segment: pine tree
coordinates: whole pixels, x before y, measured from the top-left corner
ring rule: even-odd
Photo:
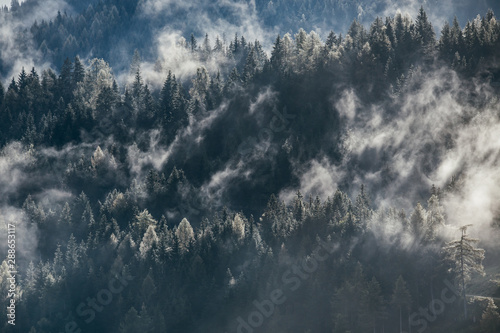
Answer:
[[[427,15],[422,5],[417,16],[415,24],[415,30],[417,35],[416,37],[424,48],[428,50],[435,45],[435,33],[433,28],[427,17]]]
[[[246,59],[244,68],[243,73],[243,81],[246,83],[250,82],[256,71],[257,67],[257,61],[254,48],[252,47]]]
[[[362,183],[360,190],[360,192],[356,198],[355,206],[355,210],[354,211],[355,215],[365,223],[369,221],[368,220],[371,214],[370,207],[370,202],[367,193],[366,193],[364,185]]]
[[[365,299],[363,303],[363,308],[362,320],[365,327],[369,328],[373,328],[374,333],[376,331],[376,327],[379,322],[383,321],[386,316],[386,312],[385,303],[382,294],[381,288],[379,283],[374,276],[371,281],[366,284],[366,290]]]
[[[74,60],[73,70],[72,77],[72,86],[73,90],[77,88],[78,83],[83,82],[85,75],[85,69],[78,56],[76,56]]]
[[[238,213],[237,213],[232,221],[232,230],[234,234],[239,241],[243,240],[245,237],[245,223]]]
[[[491,333],[500,331],[500,315],[498,311],[498,307],[497,307],[492,299],[488,297],[488,304],[482,315],[480,323],[481,333]]]
[[[22,138],[22,142],[28,145],[33,145],[38,142],[38,135],[36,127],[32,113],[30,112],[26,118],[25,131],[25,132]]]
[[[366,331],[366,329],[361,329],[362,324],[360,320],[360,316],[364,308],[366,300],[366,296],[368,292],[367,285],[363,272],[362,265],[358,262],[355,268],[354,272],[350,278],[345,279],[341,287],[337,289],[333,298],[333,307],[340,316],[337,320],[344,320],[348,329],[345,331]]]
[[[154,120],[156,116],[156,103],[150,92],[148,85],[145,85],[143,90],[141,106],[143,106],[139,109],[138,120],[139,125],[149,128],[154,125]]]
[[[305,218],[306,214],[306,210],[304,206],[303,199],[303,197],[300,191],[298,191],[294,200],[293,207],[293,215],[296,221],[300,223],[302,223]]]
[[[406,283],[401,274],[396,281],[391,299],[391,303],[399,308],[400,326],[400,333],[404,332],[403,331],[402,326],[402,308],[409,310],[411,305],[411,296],[406,286]]]
[[[338,39],[334,31],[332,30],[327,37],[325,44],[326,49],[330,51],[336,46],[338,45]]]
[[[5,92],[3,84],[0,81],[0,110],[2,110],[2,106],[5,95]]]
[[[257,61],[257,68],[260,70],[262,70],[268,61],[268,58],[266,52],[264,52],[264,51],[261,44],[258,40],[255,40],[254,45],[254,51]]]
[[[64,266],[64,256],[61,249],[61,245],[59,243],[58,245],[55,252],[53,261],[52,265],[55,275],[58,276],[63,272]]]
[[[453,60],[452,59],[452,57],[454,53],[453,50],[453,42],[452,37],[451,28],[448,22],[445,22],[445,23],[441,31],[441,37],[439,41],[438,47],[440,54],[441,57],[447,61]]]
[[[458,52],[459,55],[464,55],[465,52],[464,47],[464,40],[463,33],[458,21],[457,17],[455,16],[453,21],[451,30],[450,32],[451,36],[451,40],[453,44],[452,54],[454,55],[455,52]]]
[[[134,102],[136,111],[141,110],[142,108],[143,95],[144,89],[144,85],[141,72],[141,58],[138,50],[136,49],[133,56],[132,62],[130,66],[130,71],[133,76],[134,74],[134,80],[132,84],[132,95]]]
[[[153,225],[149,225],[147,230],[142,239],[142,240],[140,244],[139,250],[141,258],[146,259],[147,256],[152,247],[158,244],[158,237],[155,231],[155,226]]]
[[[395,22],[395,35],[396,39],[395,58],[394,57],[396,69],[400,74],[404,68],[409,61],[413,58],[412,53],[415,47],[414,44],[413,35],[412,37],[413,23],[409,17],[403,17],[401,13],[397,13],[394,20]]]
[[[351,24],[349,29],[348,31],[348,35],[351,39],[351,42],[347,45],[346,46],[348,50],[358,51],[362,49],[364,45],[367,41],[367,34],[366,30],[361,23],[360,23],[356,20],[354,20]]]
[[[223,90],[225,94],[229,94],[237,90],[241,85],[242,81],[240,75],[236,68],[237,67],[233,68],[228,78]]]
[[[206,104],[207,106],[207,110],[211,110],[215,109],[221,104],[223,96],[222,97],[223,91],[223,82],[221,81],[220,72],[218,72],[215,78],[212,78],[210,83],[209,92],[207,95],[207,100]]]
[[[382,19],[377,17],[371,26],[369,40],[371,49],[373,54],[376,58],[379,64],[385,65],[390,55],[391,51],[391,43],[387,35],[386,31],[387,29],[382,20]]]
[[[476,272],[484,275],[484,269],[482,263],[485,251],[483,249],[475,248],[474,245],[480,240],[471,238],[467,234],[467,228],[473,225],[466,225],[459,228],[462,234],[460,239],[448,242],[443,249],[445,256],[445,260],[451,263],[451,269],[455,274],[458,286],[461,290],[464,304],[464,318],[467,319],[467,312],[466,289],[467,284],[470,280],[472,274]]]
[[[307,33],[301,28],[295,36],[295,43],[296,49],[295,51],[297,55],[301,53],[301,51],[305,50],[306,46]]]
[[[30,261],[26,272],[25,285],[28,292],[35,292],[36,290],[37,271],[33,261]]]
[[[97,98],[96,103],[96,118],[101,119],[110,115],[114,109],[116,102],[116,97],[115,93],[111,87],[104,86],[100,92]]]
[[[168,123],[173,122],[173,112],[175,108],[174,102],[174,95],[177,88],[175,80],[175,76],[172,75],[171,71],[169,71],[160,93],[160,112],[163,122]]]
[[[434,194],[429,198],[427,206],[426,227],[426,233],[425,237],[427,241],[434,241],[436,237],[436,233],[440,227],[444,226],[444,222],[443,209],[440,204],[438,196]]]
[[[140,328],[140,332],[148,333],[152,332],[153,328],[153,324],[152,319],[150,316],[144,303],[143,303],[141,307],[140,316],[141,321]]]
[[[11,12],[15,12],[18,11],[21,6],[20,5],[19,0],[11,0],[10,5],[10,10]]]
[[[181,254],[182,253],[184,253],[188,251],[191,245],[191,243],[194,239],[194,232],[192,227],[188,220],[184,217],[177,227],[175,231],[175,235],[179,242],[179,246]]]
[[[153,217],[148,211],[146,208],[145,210],[140,213],[136,215],[133,224],[133,231],[134,239],[138,242],[142,239],[145,233],[150,226],[156,226],[157,222]]]
[[[216,36],[215,44],[213,50],[213,52],[219,54],[223,54],[223,45],[221,40],[220,39],[219,35]]]
[[[190,50],[193,54],[197,49],[197,41],[193,33],[192,35],[191,33],[189,46],[190,48]]]
[[[232,43],[230,48],[232,52],[232,54],[235,58],[241,52],[240,47],[240,42],[238,38],[238,34],[236,32],[235,35],[234,40]]]
[[[17,86],[19,90],[20,93],[25,90],[26,87],[28,82],[27,78],[27,74],[23,66],[22,69],[18,77]]]
[[[209,34],[206,34],[203,43],[203,55],[206,60],[207,60],[211,53],[211,46],[210,41],[208,35]]]
[[[422,236],[424,232],[424,228],[426,224],[425,220],[426,214],[424,208],[420,205],[422,204],[418,203],[410,218],[410,229],[414,237],[416,237],[419,241]]]
[[[386,29],[386,33],[390,41],[391,45],[393,49],[396,47],[397,43],[396,35],[395,30],[395,23],[393,18],[391,18],[387,17],[385,23]]]
[[[157,290],[154,280],[151,275],[152,275],[152,270],[150,270],[150,271],[143,281],[141,288],[142,299],[146,302],[150,302],[152,296],[156,294]]]
[[[197,69],[195,78],[192,81],[193,85],[189,92],[192,99],[196,99],[201,103],[204,108],[205,106],[206,96],[208,92],[210,81],[210,76],[208,72],[205,67],[201,67]]]
[[[285,64],[285,51],[283,43],[281,38],[280,35],[278,35],[274,44],[270,60],[271,66],[276,72],[281,73],[283,72]]]
[[[80,262],[80,258],[79,247],[73,234],[71,234],[66,248],[65,259],[66,264],[72,272],[79,266]]]
[[[64,205],[62,210],[61,211],[58,221],[59,227],[61,227],[64,229],[65,229],[72,226],[72,219],[71,210],[69,205],[67,201]]]
[[[73,69],[73,65],[70,59],[66,58],[63,65],[61,69],[61,73],[59,77],[59,88],[61,92],[61,96],[64,99],[65,103],[71,102],[73,93],[72,75]]]
[[[134,307],[131,307],[122,320],[121,324],[120,325],[120,333],[133,333],[142,332],[143,329],[141,321],[141,317],[139,315],[137,311]]]

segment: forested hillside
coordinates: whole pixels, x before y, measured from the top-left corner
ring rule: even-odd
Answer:
[[[29,12],[38,8],[38,1],[16,2],[1,11],[2,26],[12,37],[2,39],[0,98],[0,208],[2,257],[8,258],[7,225],[16,224],[16,322],[2,322],[2,332],[52,333],[57,332],[496,332],[500,330],[499,298],[500,158],[500,23],[491,9],[464,23],[457,18],[438,27],[429,19],[440,15],[423,7],[413,16],[395,11],[365,23],[358,14],[362,2],[322,1],[250,1],[258,26],[238,10],[249,4],[229,1],[223,6],[210,6],[205,17],[216,18],[210,30],[199,31],[205,23],[188,29],[193,3],[172,2],[165,16],[178,18],[159,24],[164,3],[157,1],[97,1],[49,2],[54,15],[29,23]],[[11,269],[6,258],[0,266],[0,295],[9,294]],[[250,27],[241,34],[226,36],[226,23]],[[339,11],[348,15],[351,25],[330,21]],[[4,296],[1,302],[5,310],[11,301]],[[296,20],[297,13],[305,13],[303,21]]]

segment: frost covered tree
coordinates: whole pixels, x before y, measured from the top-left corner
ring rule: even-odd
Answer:
[[[95,111],[99,94],[105,87],[112,87],[114,80],[112,70],[108,63],[102,59],[93,58],[90,62],[89,66],[86,71],[85,77],[83,81],[78,83],[74,93],[75,95],[76,104],[93,109]]]
[[[146,232],[143,237],[142,241],[139,248],[141,258],[145,259],[147,255],[152,248],[157,244],[158,244],[158,237],[155,231],[155,226],[150,224]]]
[[[488,299],[488,304],[485,310],[482,315],[480,323],[481,331],[482,333],[499,332],[500,330],[500,315],[498,312],[498,308],[495,304],[491,298]]]
[[[182,253],[183,253],[187,252],[191,243],[194,239],[194,232],[192,227],[188,220],[184,217],[178,226],[175,232],[175,234],[179,242],[179,248],[181,252]]]
[[[425,239],[429,241],[434,241],[436,237],[436,233],[439,228],[444,225],[445,221],[443,213],[443,208],[440,204],[439,199],[437,195],[433,194],[428,201],[427,207],[426,226],[426,230]]]
[[[467,234],[467,228],[473,225],[466,225],[459,228],[462,234],[460,239],[448,242],[443,249],[445,253],[445,260],[451,263],[451,271],[455,274],[458,286],[461,290],[464,303],[464,318],[467,318],[466,287],[470,280],[473,273],[477,273],[484,274],[484,269],[482,263],[485,251],[474,246],[480,240],[471,238]]]
[[[237,213],[232,221],[232,230],[233,232],[236,236],[239,241],[241,241],[245,236],[245,223],[238,213]]]
[[[135,219],[133,223],[134,238],[137,240],[141,240],[143,236],[146,232],[150,226],[156,226],[157,222],[149,212],[146,208],[145,210],[135,216]]]

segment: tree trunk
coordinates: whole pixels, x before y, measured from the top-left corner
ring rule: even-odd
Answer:
[[[430,288],[431,290],[430,289],[431,293],[431,300],[434,301],[434,297],[433,284],[433,279],[431,278]]]
[[[464,310],[464,320],[468,319],[467,318],[467,311],[466,300],[465,277],[464,270],[463,251],[463,244],[464,234],[462,234],[461,243],[460,253],[461,261],[461,269],[462,285],[463,289],[462,294],[463,294]]]
[[[399,308],[400,312],[399,310],[400,314],[400,333],[402,333],[402,308],[401,304]]]

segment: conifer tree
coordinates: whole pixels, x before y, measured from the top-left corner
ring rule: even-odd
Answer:
[[[420,9],[415,22],[415,30],[417,35],[416,37],[421,44],[425,49],[429,49],[434,46],[435,42],[435,34],[432,25],[429,21],[426,13],[422,6]]]
[[[192,227],[188,220],[184,217],[177,227],[175,233],[176,238],[178,239],[179,243],[180,253],[184,253],[188,251],[192,241],[194,240],[194,232]]]
[[[445,260],[451,264],[450,270],[455,274],[457,285],[462,292],[462,294],[464,305],[464,318],[467,319],[467,312],[466,289],[467,284],[470,280],[473,273],[484,274],[483,262],[485,250],[474,247],[474,244],[478,243],[479,239],[470,238],[467,234],[467,229],[473,225],[471,224],[460,227],[461,237],[460,239],[451,241],[447,243],[443,250],[445,254]]]
[[[399,311],[400,323],[400,333],[404,332],[403,331],[402,324],[402,309],[409,310],[411,305],[411,296],[406,286],[406,283],[401,274],[396,281],[391,299],[391,303],[398,307]]]

